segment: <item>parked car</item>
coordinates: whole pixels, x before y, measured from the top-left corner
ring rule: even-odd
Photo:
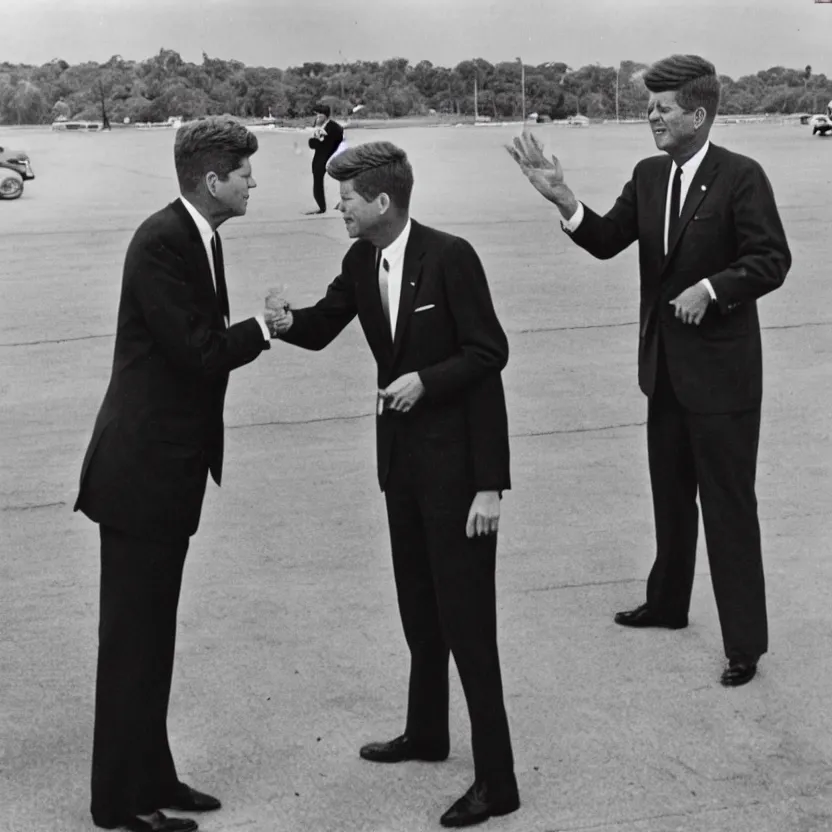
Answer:
[[[0,199],[10,200],[19,198],[23,192],[24,182],[35,178],[28,155],[24,152],[0,147]]]
[[[812,115],[808,122],[812,127],[812,135],[819,133],[824,137],[828,132],[832,131],[832,120],[828,115],[822,114]]]

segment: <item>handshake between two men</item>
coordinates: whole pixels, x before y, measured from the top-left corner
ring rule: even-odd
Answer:
[[[425,390],[418,373],[412,372],[399,377],[384,389],[378,391],[379,411],[390,410],[408,413],[424,394]],[[266,298],[264,317],[271,336],[279,339],[288,332],[294,322],[290,302],[286,299],[287,291],[285,287],[271,288]]]

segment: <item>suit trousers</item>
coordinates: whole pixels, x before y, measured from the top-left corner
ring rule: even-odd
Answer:
[[[322,164],[313,163],[312,169],[313,177],[313,196],[320,211],[325,212],[326,210],[325,188],[326,162]]]
[[[96,824],[110,828],[131,815],[149,813],[167,805],[179,783],[169,745],[166,723],[173,668],[177,611],[183,568],[190,539],[164,543],[137,538],[107,526],[101,526],[101,571],[99,645],[95,702],[91,813]]]
[[[649,402],[647,425],[648,453],[657,543],[656,558],[647,583],[647,605],[658,614],[676,621],[688,616],[694,576],[698,526],[697,491],[702,511],[709,563],[726,656],[730,659],[755,658],[766,652],[768,643],[765,587],[755,486],[756,468],[761,408],[721,414],[700,414],[684,409],[676,397],[660,341],[655,391]]]
[[[496,790],[516,788],[509,728],[504,704],[497,640],[496,598],[495,593],[496,535],[468,539],[464,528],[475,493],[468,470],[466,442],[443,444],[440,459],[399,440],[394,448],[386,488],[386,501],[400,616],[411,657],[406,733],[421,745],[437,750],[449,749],[449,651],[454,657],[469,710],[476,777],[488,781]]]

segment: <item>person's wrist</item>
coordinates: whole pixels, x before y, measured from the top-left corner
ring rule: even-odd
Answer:
[[[554,201],[564,219],[568,221],[574,216],[578,209],[579,204],[573,193],[567,189],[566,192],[562,191],[556,191],[554,195]]]

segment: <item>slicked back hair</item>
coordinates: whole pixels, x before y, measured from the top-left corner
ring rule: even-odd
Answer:
[[[676,54],[655,63],[644,73],[643,80],[648,90],[652,92],[676,91],[676,99],[682,109],[689,112],[703,106],[710,121],[716,116],[720,100],[721,86],[714,65],[700,56]]]
[[[258,141],[256,135],[231,118],[213,117],[188,123],[179,128],[175,137],[174,158],[177,176],[181,190],[186,193],[193,192],[207,173],[213,171],[221,181],[226,181],[230,173],[240,167],[244,161],[258,150]]]
[[[412,168],[404,150],[389,142],[382,141],[356,145],[333,157],[328,166],[329,175],[338,181],[352,181],[355,191],[368,202],[375,200],[381,193],[386,193],[394,205],[403,212],[408,212],[414,180]]]

